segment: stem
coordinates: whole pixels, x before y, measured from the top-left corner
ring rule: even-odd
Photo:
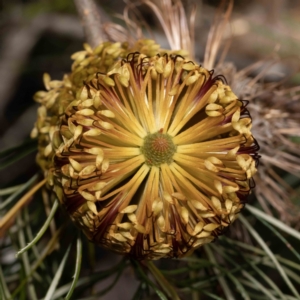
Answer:
[[[166,293],[170,299],[175,300],[180,300],[180,299],[175,289],[174,288],[163,275],[160,271],[154,264],[152,261],[148,261],[147,260],[146,265],[154,277],[157,282]]]
[[[87,42],[93,47],[95,47],[100,44],[103,40],[104,34],[102,28],[102,24],[99,9],[93,0],[74,0],[74,3],[81,20]]]

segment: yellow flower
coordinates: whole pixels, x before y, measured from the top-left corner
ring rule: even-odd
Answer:
[[[54,117],[56,123],[48,130],[37,129],[40,133],[40,163],[46,171],[48,181],[72,218],[91,241],[117,252],[130,255],[138,259],[157,259],[163,257],[182,257],[204,244],[212,241],[237,217],[251,188],[252,177],[255,173],[258,147],[251,134],[251,119],[246,108],[246,103],[238,100],[222,76],[214,76],[212,72],[181,56],[173,54],[147,56],[138,52],[134,52],[119,60],[106,72],[90,75],[71,101],[58,101],[56,110],[64,110]],[[57,92],[60,96],[68,94],[65,83],[64,88]],[[47,165],[41,157],[51,157]],[[49,145],[45,146],[45,133],[49,140]]]

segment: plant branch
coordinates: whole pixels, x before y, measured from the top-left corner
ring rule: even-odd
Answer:
[[[99,9],[93,0],[73,0],[81,20],[87,42],[93,47],[97,46],[98,44],[102,42],[104,37],[104,33],[102,29],[102,22],[100,13]]]

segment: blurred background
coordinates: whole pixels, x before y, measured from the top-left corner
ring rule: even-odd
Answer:
[[[61,79],[64,73],[68,73],[72,62],[70,58],[71,54],[82,49],[84,38],[83,31],[72,0],[0,0],[0,146],[1,150],[7,149],[28,140],[30,154],[11,167],[0,171],[0,189],[9,185],[22,183],[35,174],[38,169],[35,163],[34,143],[32,147],[29,136],[36,118],[37,105],[32,99],[34,92],[44,89],[42,80],[43,72],[49,73],[53,79]],[[300,1],[288,0],[263,0],[249,1],[235,0],[231,23],[226,30],[224,39],[231,39],[231,47],[226,60],[234,63],[237,69],[241,69],[259,60],[277,56],[282,59],[269,70],[266,80],[279,80],[287,75],[291,75],[288,85],[300,85],[299,65],[300,55]],[[216,8],[221,1],[216,0],[198,1],[184,1],[192,10],[193,4],[197,3],[196,31],[196,56],[200,63],[203,58],[208,31],[213,21]],[[126,288],[127,297],[121,299],[130,299],[138,284],[133,273],[127,269],[119,289],[114,289],[106,295],[107,299],[119,299]],[[122,14],[125,3],[121,0],[97,0],[103,11],[103,20],[112,19],[118,23],[117,14]],[[162,32],[157,20],[146,8],[141,7],[144,17],[150,25],[159,42],[166,44],[166,41],[161,40]],[[120,257],[98,250],[103,258],[101,268],[105,268],[120,260]],[[9,154],[14,155],[13,151]]]

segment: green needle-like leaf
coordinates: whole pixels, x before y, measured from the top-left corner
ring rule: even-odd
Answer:
[[[17,252],[17,256],[18,256],[23,253],[29,249],[35,244],[36,244],[43,235],[49,226],[50,223],[54,216],[57,209],[59,205],[57,198],[53,205],[50,213],[46,221],[34,239],[26,246],[19,251]]]
[[[70,250],[71,246],[70,244],[60,264],[54,277],[48,290],[44,299],[45,300],[51,300],[53,295],[55,291],[59,281],[62,275]]]
[[[82,242],[80,234],[80,232],[78,232],[78,236],[76,246],[76,254],[75,269],[74,278],[69,291],[65,298],[65,300],[69,300],[71,297],[78,281],[81,268],[82,258]]]
[[[278,270],[283,279],[289,287],[292,292],[295,296],[300,298],[299,294],[292,283],[288,277],[286,273],[278,261],[274,254],[263,240],[262,238],[251,225],[242,214],[239,218],[241,222],[242,222],[249,232],[261,246],[265,251],[266,253],[270,258],[271,259]]]

